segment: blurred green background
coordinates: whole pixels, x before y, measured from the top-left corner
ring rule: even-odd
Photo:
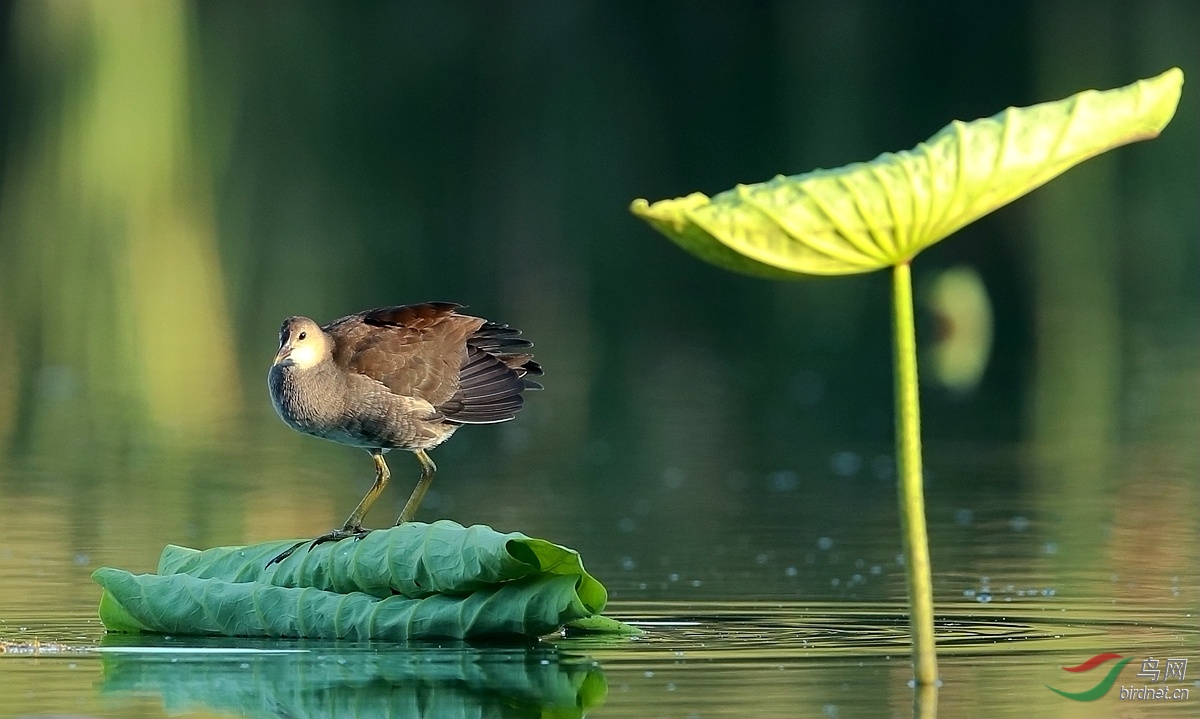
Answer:
[[[300,313],[325,321],[366,307],[440,299],[525,330],[547,371],[546,388],[511,425],[466,430],[434,455],[443,469],[424,514],[540,532],[566,524],[568,538],[598,547],[615,534],[640,547],[693,546],[697,533],[744,525],[746,513],[812,478],[854,477],[859,484],[818,493],[795,524],[856,525],[868,496],[890,517],[891,402],[887,273],[785,284],[733,276],[686,256],[626,212],[632,197],[660,198],[848,163],[917,144],[953,118],[970,119],[1092,88],[1116,87],[1180,64],[1193,84],[1200,75],[1200,6],[1192,2],[1044,2],[968,5],[952,2],[601,3],[581,2],[407,4],[94,2],[13,2],[0,15],[0,133],[0,496],[17,533],[58,526],[63,555],[114,556],[148,565],[163,541],[212,544],[324,532],[350,509],[372,476],[366,455],[295,434],[274,417],[264,385],[281,318]],[[919,290],[949,268],[972,267],[989,295],[994,332],[981,380],[968,392],[944,389],[926,359],[922,401],[931,480],[1054,501],[1120,486],[1123,446],[1152,446],[1195,484],[1198,417],[1198,116],[1193,85],[1185,85],[1183,104],[1162,138],[1102,156],[923,254],[914,267]],[[924,306],[921,344],[928,351],[945,333],[934,307]],[[1112,518],[1112,503],[1070,522],[1091,543],[1097,516]],[[390,491],[371,521],[384,525],[408,492]],[[406,455],[391,462],[401,481],[417,469]],[[981,469],[990,453],[1007,456],[1005,469]]]
[[[611,591],[617,616],[703,616],[695,630],[664,631],[652,642],[597,653],[610,677],[610,716],[713,711],[727,715],[904,715],[912,701],[903,651],[863,668],[864,637],[900,632],[894,614],[905,596],[893,474],[888,273],[783,284],[735,276],[690,258],[626,211],[635,196],[652,200],[848,163],[911,147],[948,123],[1184,68],[1183,103],[1161,137],[1098,157],[923,253],[916,263],[928,512],[938,613],[1018,612],[1012,631],[1044,639],[1005,643],[993,615],[943,652],[943,715],[1070,716],[1066,701],[1041,687],[1092,652],[1193,652],[1200,593],[1200,150],[1200,4],[1190,0],[984,3],[846,0],[836,2],[204,3],[27,0],[0,5],[0,639],[99,642],[91,570],[103,564],[150,571],[163,543],[207,546],[320,534],[339,524],[372,481],[367,454],[290,431],[271,410],[265,382],[282,318],[301,313],[323,322],[372,306],[445,299],[525,330],[548,374],[516,422],[465,429],[432,454],[441,469],[420,515],[523,531],[576,547]],[[4,711],[133,715],[129,707],[94,700],[100,669],[97,663],[6,664],[0,696],[24,698]],[[366,523],[390,524],[418,473],[415,460],[393,455],[393,482]],[[792,603],[758,629],[728,632],[745,599]],[[823,617],[805,602],[847,602]],[[1013,655],[1057,649],[1063,657]],[[863,611],[880,626],[857,627]],[[137,714],[159,715],[156,699]]]

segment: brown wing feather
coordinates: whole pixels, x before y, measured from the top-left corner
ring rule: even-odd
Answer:
[[[422,398],[434,406],[448,421],[456,423],[489,423],[510,420],[523,405],[522,390],[541,389],[541,385],[527,376],[543,374],[532,354],[510,351],[532,346],[515,328],[456,313],[461,305],[439,302],[423,304],[378,308],[337,320],[322,328],[335,339],[334,361],[340,366],[378,380],[398,395]]]
[[[466,359],[466,340],[486,322],[481,319],[455,313],[461,305],[437,302],[375,309],[333,321],[323,329],[335,339],[334,361],[340,366],[377,380],[399,395],[424,399],[436,407],[450,400],[459,390],[459,373]]]

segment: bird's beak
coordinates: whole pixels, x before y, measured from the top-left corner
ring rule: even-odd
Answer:
[[[274,359],[273,366],[282,365],[286,366],[292,363],[290,355],[291,355],[292,348],[290,343],[286,343],[281,346]]]

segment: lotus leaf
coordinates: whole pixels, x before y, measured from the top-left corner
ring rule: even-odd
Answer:
[[[583,631],[636,634],[636,628],[598,616],[608,598],[603,586],[586,572],[576,551],[518,533],[502,534],[484,526],[465,527],[445,520],[431,524],[411,523],[372,532],[362,539],[323,544],[300,550],[279,564],[267,566],[267,562],[292,542],[271,542],[245,547],[222,547],[202,551],[169,545],[162,553],[157,574],[135,575],[118,569],[100,568],[92,576],[105,590],[100,606],[100,617],[110,631],[198,635],[403,640],[431,637],[540,636],[582,619],[592,620],[574,628]]]
[[[1088,90],[1065,99],[1024,108],[1008,108],[997,115],[967,123],[955,121],[913,150],[883,154],[871,161],[736,187],[710,198],[701,193],[652,203],[635,199],[630,209],[685,249],[710,262],[735,271],[774,278],[794,278],[805,274],[832,275],[866,272],[905,262],[922,250],[982,216],[1018,198],[1084,160],[1120,145],[1157,136],[1174,115],[1184,77],[1177,67],[1158,76],[1109,91]]]

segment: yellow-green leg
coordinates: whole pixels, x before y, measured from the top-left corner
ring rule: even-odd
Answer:
[[[396,523],[397,526],[412,520],[429,487],[436,472],[436,466],[424,450],[415,450],[414,454],[420,462],[422,467],[421,477],[405,505]]]
[[[306,540],[295,544],[268,562],[267,567],[282,562],[304,544],[309,543],[310,548],[326,542],[335,542],[349,537],[361,538],[371,531],[362,529],[363,519],[387,484],[390,478],[390,472],[381,449],[370,450],[376,466],[376,479],[372,486],[346,521],[341,530],[334,530],[309,542]]]
[[[343,531],[353,532],[361,529],[364,517],[387,485],[390,478],[390,471],[384,457],[382,449],[374,449],[370,451],[376,466],[376,478],[374,483],[343,525]]]

